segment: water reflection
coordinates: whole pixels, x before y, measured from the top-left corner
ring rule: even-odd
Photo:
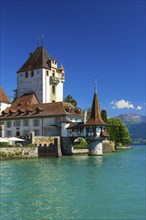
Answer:
[[[43,159],[11,161],[2,161],[1,172],[3,173],[0,184],[1,190],[1,218],[7,220],[11,219],[22,220],[38,220],[51,219],[55,220],[66,219],[132,219],[144,219],[144,206],[145,198],[143,193],[145,188],[144,161],[144,153],[139,151],[131,150],[121,154],[120,153],[116,154],[100,156],[72,156],[68,157]]]

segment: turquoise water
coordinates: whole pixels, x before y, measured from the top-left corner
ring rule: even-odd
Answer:
[[[108,220],[145,220],[145,201],[146,197],[145,190],[145,150],[146,146],[134,146],[133,149],[124,150],[120,150],[116,153],[106,154],[102,157],[77,156],[61,157],[63,158],[37,159],[9,160],[1,162],[1,219],[6,220],[42,220],[49,219],[58,220],[67,219]]]

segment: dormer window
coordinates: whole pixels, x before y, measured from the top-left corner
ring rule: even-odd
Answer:
[[[37,113],[39,113],[43,111],[43,108],[39,107],[37,107],[36,110]]]
[[[25,78],[28,78],[28,71],[26,71],[25,74]]]
[[[71,107],[69,107],[65,109],[67,112],[71,113],[71,109],[72,111]]]
[[[74,111],[76,112],[74,113],[81,114],[81,110],[79,109],[75,109]]]
[[[26,113],[28,114],[33,112],[33,109],[32,108],[28,108],[27,110],[26,108]]]
[[[18,110],[18,114],[24,113],[25,111],[26,110],[21,108]]]
[[[2,111],[2,116],[4,116],[8,114],[8,112],[6,111]]]
[[[9,114],[10,115],[14,114],[15,112],[16,114],[16,110],[12,109],[10,109]]]

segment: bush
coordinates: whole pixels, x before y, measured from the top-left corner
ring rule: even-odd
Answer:
[[[36,144],[28,144],[27,147],[36,147]]]
[[[122,147],[123,146],[120,142],[119,144],[118,142],[117,147]]]
[[[22,144],[18,143],[17,142],[15,146],[18,147],[22,147]]]
[[[76,145],[75,147],[74,145],[74,149],[88,149],[88,146],[80,146]]]
[[[74,149],[87,149],[88,148],[88,144],[86,140],[83,138],[79,138],[79,141],[78,142],[74,142]]]
[[[0,142],[0,147],[8,147],[9,146],[9,142]]]

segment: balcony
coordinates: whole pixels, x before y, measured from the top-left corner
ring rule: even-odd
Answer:
[[[60,81],[57,77],[51,76],[50,77],[50,84],[53,85],[57,85]]]

